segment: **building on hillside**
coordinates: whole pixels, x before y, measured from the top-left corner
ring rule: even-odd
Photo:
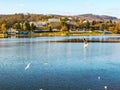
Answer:
[[[7,34],[15,34],[19,33],[19,31],[15,29],[11,28],[12,29],[7,30]]]
[[[51,18],[47,20],[49,21],[47,22],[51,23],[54,22],[52,23],[60,22],[60,20],[61,19]]]
[[[46,26],[47,24],[48,23],[44,22],[38,21],[40,22],[29,22],[32,23],[36,26],[38,27],[41,26]]]
[[[110,31],[104,30],[103,33],[106,34],[112,34]]]
[[[67,22],[71,24],[76,24],[77,20],[68,20]]]

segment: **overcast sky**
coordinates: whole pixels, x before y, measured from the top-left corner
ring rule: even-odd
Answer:
[[[101,15],[106,15],[115,16],[119,18],[120,18],[120,0],[1,0],[0,3],[0,14],[6,14],[23,13],[27,13],[44,14],[53,14],[70,15],[87,14],[89,13]]]

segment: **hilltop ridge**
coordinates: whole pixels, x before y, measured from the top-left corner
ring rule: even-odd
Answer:
[[[81,14],[83,15],[79,15],[75,16],[78,17],[82,19],[93,20],[117,20],[119,18],[112,16],[104,15],[100,15],[88,14]]]

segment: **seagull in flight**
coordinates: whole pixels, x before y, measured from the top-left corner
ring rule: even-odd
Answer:
[[[100,78],[102,77],[98,76],[98,80],[102,79]]]
[[[104,86],[104,89],[107,90],[107,86]]]
[[[31,64],[32,63],[28,63],[26,67],[25,66],[25,70],[29,69],[29,68]]]
[[[84,44],[84,48],[87,48],[88,44],[86,39],[84,38],[83,37]]]

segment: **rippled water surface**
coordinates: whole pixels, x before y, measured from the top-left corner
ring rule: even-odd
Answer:
[[[120,43],[89,43],[89,46],[86,48],[83,47],[83,43],[65,43],[49,42],[52,41],[62,40],[67,39],[82,38],[84,37],[39,37],[37,38],[12,38],[0,39],[0,90],[91,90],[104,90],[104,86],[108,86],[108,90],[120,90]],[[106,36],[99,36],[89,37],[90,36],[84,38],[106,38]],[[27,68],[25,71],[25,67],[29,64],[28,70]],[[119,38],[119,36],[115,37],[114,35],[114,38]],[[107,36],[108,39],[112,36]],[[100,79],[97,78],[100,77]]]

